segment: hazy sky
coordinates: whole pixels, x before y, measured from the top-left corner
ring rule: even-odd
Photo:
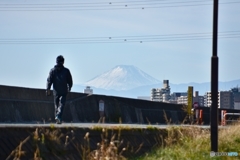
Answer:
[[[110,1],[94,0],[87,1],[81,0],[33,0],[0,0],[0,84],[38,88],[45,88],[46,79],[50,70],[55,64],[55,60],[58,55],[63,55],[65,58],[65,66],[70,69],[72,74],[74,83],[79,84],[83,83],[106,71],[110,70],[117,65],[133,65],[159,80],[167,79],[172,83],[205,82],[210,82],[210,71],[212,51],[213,0],[116,0],[108,0]],[[240,0],[219,0],[219,25],[218,29],[219,33],[218,49],[219,63],[219,81],[226,81],[240,79]]]

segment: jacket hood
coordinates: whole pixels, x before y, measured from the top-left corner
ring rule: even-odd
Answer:
[[[60,70],[64,68],[63,64],[59,63],[53,67],[57,70]]]

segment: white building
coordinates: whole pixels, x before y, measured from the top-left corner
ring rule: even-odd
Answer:
[[[204,96],[204,106],[206,107],[210,107],[212,102],[211,99],[211,92],[206,92]]]
[[[204,106],[204,97],[203,96],[199,96],[198,91],[195,91],[193,95],[193,103],[197,103],[199,107],[200,106]],[[186,95],[184,96],[177,97],[177,104],[183,104],[187,105],[188,103],[188,96]]]
[[[177,98],[177,104],[186,104],[187,106],[188,102],[188,97],[186,96],[181,96]]]
[[[85,90],[84,88],[84,93],[89,94],[93,94],[93,89],[90,88],[90,86],[86,86]]]
[[[137,99],[145,100],[149,100],[150,102],[151,98],[150,96],[138,96]]]
[[[170,90],[169,81],[167,80],[163,80],[163,88],[153,88],[151,91],[151,99],[152,101],[167,102],[170,100]]]
[[[171,95],[171,100],[173,101],[177,101],[178,97],[185,96],[189,95],[188,94],[187,92],[173,92]]]

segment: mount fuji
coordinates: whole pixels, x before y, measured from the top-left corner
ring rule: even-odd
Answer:
[[[142,86],[151,85],[155,84],[160,83],[160,81],[152,77],[138,68],[134,66],[130,65],[118,65],[110,70],[92,79],[85,83],[85,85],[93,87],[98,88],[109,90],[111,90],[122,91],[131,89]]]
[[[117,96],[123,97],[136,98],[139,96],[151,96],[151,88],[162,88],[163,82],[156,79],[134,66],[130,65],[118,65],[110,70],[90,80],[83,84],[74,84],[72,91],[77,92],[83,92],[86,86],[90,86],[93,90],[94,94],[99,94]],[[196,83],[193,82],[189,83],[174,84],[170,83],[171,92],[187,92],[188,86],[193,86],[195,91],[199,91],[199,94],[202,95],[208,91],[210,91],[210,82],[200,83]],[[219,91],[227,91],[234,87],[238,87],[240,84],[240,79],[235,80],[223,82],[219,82]]]

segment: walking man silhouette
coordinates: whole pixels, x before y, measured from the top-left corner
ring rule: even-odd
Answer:
[[[57,124],[61,124],[62,122],[62,116],[64,108],[66,101],[66,97],[68,93],[69,91],[70,93],[73,84],[72,77],[69,69],[64,67],[63,65],[64,63],[64,57],[61,55],[59,55],[56,59],[56,63],[57,63],[50,71],[49,75],[47,79],[46,94],[48,96],[52,95],[51,94],[50,90],[52,85],[53,85],[54,104],[55,108],[55,119]]]

